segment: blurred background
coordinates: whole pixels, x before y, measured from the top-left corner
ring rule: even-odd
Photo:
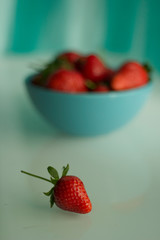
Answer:
[[[159,12],[160,0],[135,0],[131,1],[121,0],[43,0],[0,0],[0,55],[12,54],[45,53],[57,52],[70,49],[80,50],[84,52],[93,51],[106,51],[126,54],[131,57],[141,61],[145,60],[149,61],[156,69],[160,70],[160,63],[159,59],[160,53],[160,16]]]
[[[160,71],[160,0],[11,0],[0,0],[0,192],[0,239],[6,240],[53,239],[53,235],[57,239],[95,239],[106,236],[106,239],[119,240],[160,240],[160,231],[160,160],[160,130],[159,126],[160,120],[160,78],[156,71]],[[123,128],[105,136],[94,138],[74,138],[59,132],[42,119],[29,100],[23,80],[32,72],[30,65],[40,59],[65,50],[75,50],[85,52],[95,52],[108,53],[107,57],[114,56],[112,63],[120,63],[122,59],[135,59],[143,62],[147,61],[151,63],[154,69],[155,88],[150,98],[144,109],[134,121]],[[61,213],[55,208],[54,212],[50,211],[45,195],[43,199],[41,192],[47,190],[48,186],[39,181],[31,180],[21,175],[20,170],[24,170],[47,177],[46,167],[52,165],[59,169],[68,163],[71,167],[71,173],[76,174],[81,177],[87,185],[93,199],[95,211],[88,217],[77,218]],[[101,190],[105,182],[100,186],[100,178],[106,180],[106,192]]]

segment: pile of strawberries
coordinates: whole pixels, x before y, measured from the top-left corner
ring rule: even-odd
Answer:
[[[143,65],[138,62],[134,61],[129,61],[124,63],[120,68],[115,70],[106,65],[98,56],[94,54],[85,56],[74,52],[66,52],[57,56],[54,60],[50,62],[41,70],[38,73],[33,79],[33,83],[40,86],[48,88],[52,90],[57,91],[71,93],[76,93],[97,92],[102,93],[112,91],[122,91],[139,87],[143,86],[148,83],[149,79],[149,73],[150,69],[147,65]]]

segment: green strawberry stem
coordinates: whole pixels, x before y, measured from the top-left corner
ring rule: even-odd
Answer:
[[[30,173],[25,171],[21,171],[21,172],[30,176],[38,178],[46,181],[52,183],[52,181],[50,180],[37,175],[33,174]]]
[[[51,208],[54,204],[54,188],[57,183],[59,180],[59,175],[56,169],[50,166],[47,169],[49,174],[51,175],[50,180],[34,174],[21,170],[21,173],[23,173],[33,177],[38,178],[45,181],[52,183],[55,186],[53,187],[47,192],[43,192],[45,196],[50,196],[50,206]],[[69,170],[69,165],[68,163],[66,167],[63,167],[62,176],[62,177],[66,176]]]
[[[96,89],[97,86],[96,83],[95,83],[92,81],[88,79],[87,79],[85,83],[86,87],[90,90],[92,90]]]
[[[65,68],[63,69],[73,70],[73,65],[71,63],[70,64],[66,58],[57,58],[53,60],[46,65],[43,69],[38,71],[38,75],[40,75],[41,76],[38,82],[39,82],[40,85],[45,85],[49,76],[57,71],[57,70],[61,69]]]
[[[152,68],[150,64],[148,63],[144,63],[143,66],[147,73],[151,73],[152,72]]]
[[[21,173],[27,174],[27,175],[41,179],[51,183],[55,185],[59,179],[59,175],[56,169],[50,166],[47,168],[47,169],[51,177],[50,179],[44,178],[40,176],[34,174],[21,170]],[[69,165],[68,163],[66,167],[63,167],[62,176],[66,176],[69,170]]]

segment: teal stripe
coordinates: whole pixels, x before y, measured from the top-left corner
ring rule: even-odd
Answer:
[[[148,11],[148,18],[147,27],[148,25],[147,32],[146,40],[147,42],[145,51],[146,53],[146,58],[150,61],[151,61],[155,68],[157,68],[160,72],[160,1],[158,0],[148,0],[149,4]]]
[[[57,1],[49,0],[40,0],[42,1],[36,0],[29,1],[23,0],[18,0],[17,3],[15,18],[13,29],[13,34],[12,38],[13,40],[8,50],[8,51],[19,52],[30,52],[35,50],[37,46],[38,43],[41,30],[44,26],[45,28],[45,23],[51,9],[56,9],[56,4],[60,3],[59,2],[58,0]]]
[[[24,53],[33,52],[42,52],[61,51],[70,48],[71,50],[73,45],[78,50],[90,50],[94,51],[100,49],[106,49],[113,52],[130,53],[134,58],[141,59],[148,59],[154,66],[160,70],[160,63],[159,59],[160,53],[160,13],[159,15],[160,4],[160,0],[136,0],[132,1],[120,0],[88,0],[84,1],[76,0],[15,0],[17,4],[15,8],[14,20],[9,24],[11,20],[10,13],[4,11],[4,14],[8,14],[8,17],[2,18],[0,36],[1,51]],[[141,10],[145,19],[142,21],[139,15]],[[142,6],[147,6],[143,10]],[[6,31],[3,29],[9,29]]]
[[[116,52],[125,52],[130,50],[133,36],[133,30],[135,26],[135,20],[137,15],[137,11],[139,7],[139,0],[130,1],[122,0],[116,1],[118,0],[108,0],[106,6],[106,10],[107,20],[106,18],[107,24],[107,31],[105,39],[105,46],[108,50]]]

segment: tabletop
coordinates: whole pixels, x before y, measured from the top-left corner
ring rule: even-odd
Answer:
[[[157,72],[153,73],[154,85],[153,90],[147,102],[139,114],[127,125],[109,134],[96,137],[75,137],[62,133],[48,125],[35,110],[27,94],[24,83],[25,77],[33,71],[31,67],[37,63],[46,61],[46,56],[20,55],[22,56],[7,56],[0,59],[0,167],[0,188],[1,192],[0,199],[0,239],[9,240],[45,239],[68,240],[86,240],[101,238],[112,240],[159,240],[160,232],[159,224],[160,220],[160,138],[160,78]],[[84,182],[93,205],[92,212],[86,215],[80,215],[63,211],[55,206],[50,210],[48,198],[41,193],[50,189],[49,183],[24,175],[19,171],[24,170],[47,177],[47,166],[52,165],[59,170],[68,163],[70,164],[70,174],[79,176]]]

